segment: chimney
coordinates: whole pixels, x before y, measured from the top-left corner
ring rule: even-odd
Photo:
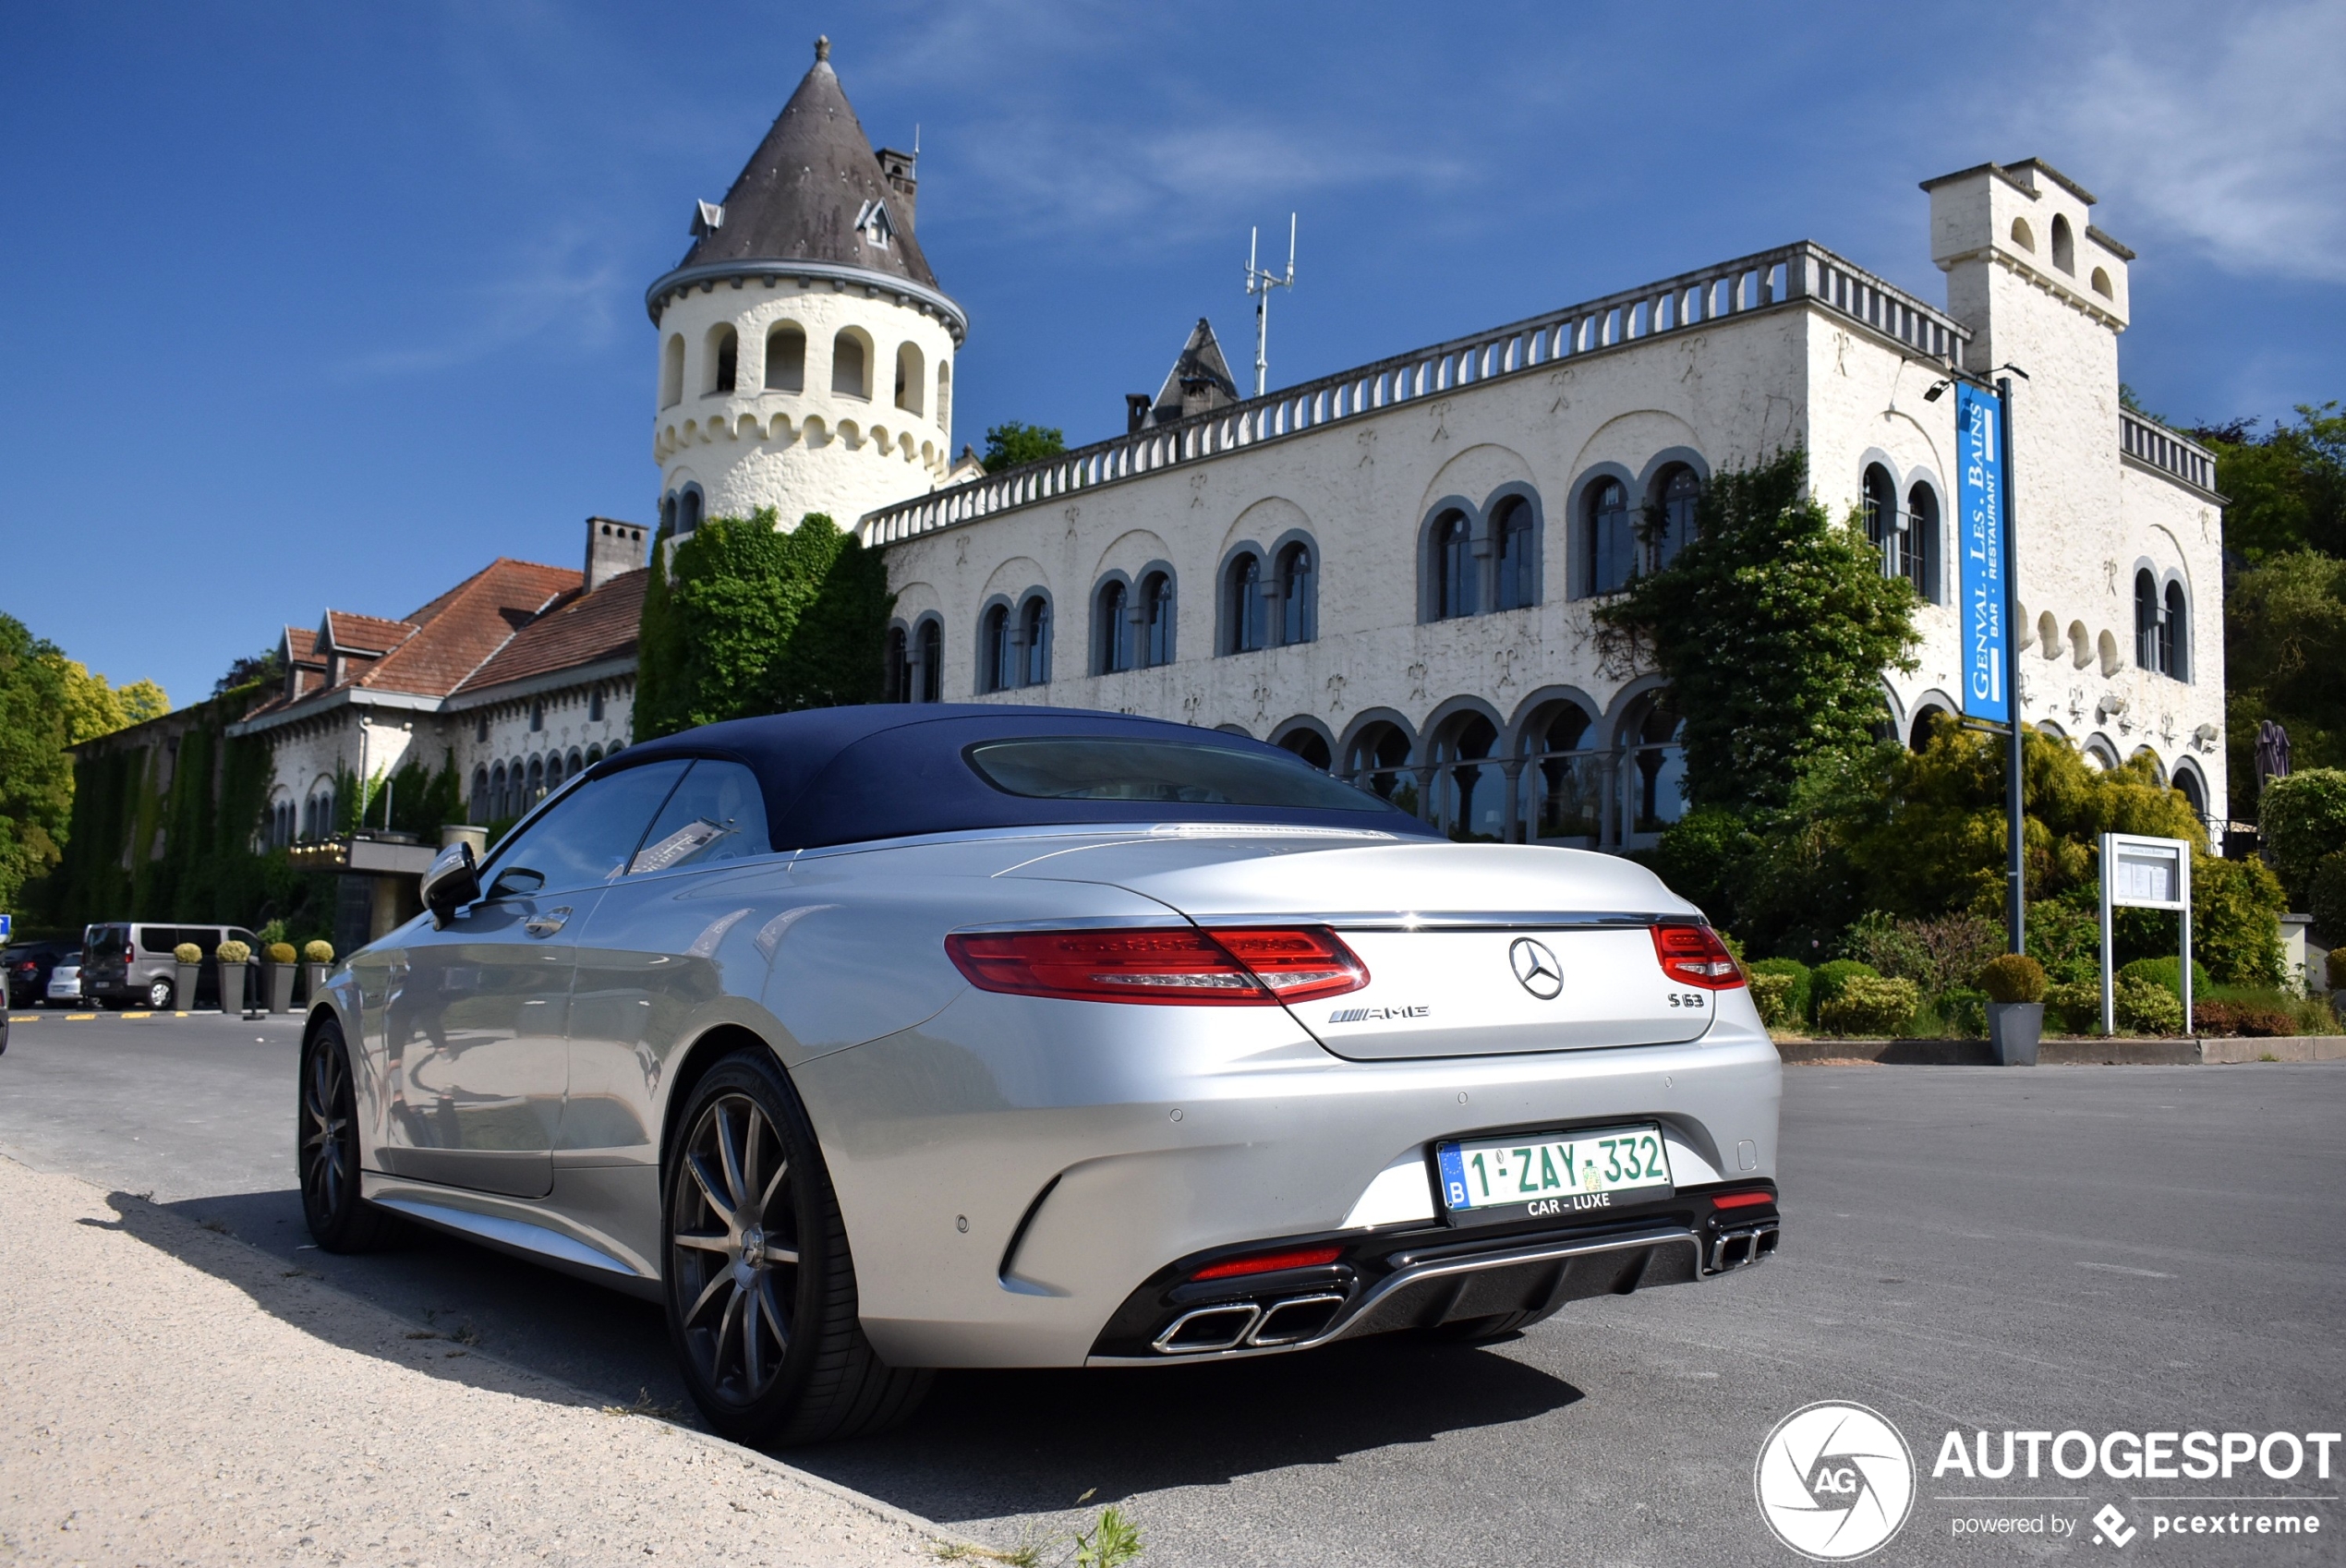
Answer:
[[[591,516],[586,520],[587,535],[585,567],[585,588],[590,593],[619,575],[645,566],[647,529],[641,525],[608,518]]]
[[[890,200],[891,215],[900,216],[902,228],[907,233],[913,232],[916,194],[916,154],[884,148],[877,151],[877,155],[884,178],[891,192],[901,200]]]
[[[1143,392],[1126,393],[1128,418],[1128,433],[1134,433],[1143,428],[1152,410],[1152,400],[1149,394]]]

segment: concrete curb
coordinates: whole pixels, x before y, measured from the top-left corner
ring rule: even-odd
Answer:
[[[2234,1065],[2273,1061],[2300,1063],[2346,1061],[2346,1035],[2262,1038],[2207,1037],[2193,1039],[2047,1039],[2039,1046],[2040,1065]],[[1988,1041],[1957,1039],[1918,1040],[1788,1039],[1776,1041],[1781,1059],[1787,1065],[1849,1064],[1989,1067],[1996,1065]]]

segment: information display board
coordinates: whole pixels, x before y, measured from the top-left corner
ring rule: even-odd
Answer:
[[[2099,839],[2102,1031],[2114,1034],[2113,910],[2122,906],[2178,911],[2180,919],[2181,993],[2186,1035],[2192,1032],[2193,986],[2191,946],[2191,845],[2187,840],[2105,833]]]

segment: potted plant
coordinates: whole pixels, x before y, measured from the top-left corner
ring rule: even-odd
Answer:
[[[2038,1065],[2047,983],[2041,964],[2026,955],[2006,954],[1990,960],[1979,972],[1977,986],[1989,997],[1987,1010],[1990,1046],[1998,1065]]]
[[[218,966],[220,1003],[223,1013],[241,1012],[244,1007],[250,969],[251,948],[248,944],[236,939],[224,940],[216,948],[214,955]]]
[[[286,1013],[292,1009],[296,951],[289,942],[278,941],[269,944],[264,950],[265,966],[264,970],[265,990],[269,1009],[272,1013]]]
[[[176,971],[174,995],[174,1007],[182,1010],[193,1009],[198,991],[202,954],[200,947],[195,943],[184,942],[176,945],[174,950]]]
[[[331,944],[321,939],[312,939],[302,948],[302,957],[308,971],[308,998],[313,1001],[322,994],[328,973],[334,959],[334,951]]]

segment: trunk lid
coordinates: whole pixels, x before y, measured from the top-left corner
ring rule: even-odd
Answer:
[[[1649,930],[1657,918],[1699,918],[1699,912],[1643,868],[1611,856],[1539,847],[1433,843],[1336,833],[1198,827],[1057,850],[1004,874],[1111,884],[1160,901],[1202,925],[1314,924],[1334,928],[1370,971],[1366,988],[1288,1010],[1331,1053],[1353,1059],[1438,1057],[1684,1043],[1699,1038],[1711,1023],[1714,995],[1664,975]]]

